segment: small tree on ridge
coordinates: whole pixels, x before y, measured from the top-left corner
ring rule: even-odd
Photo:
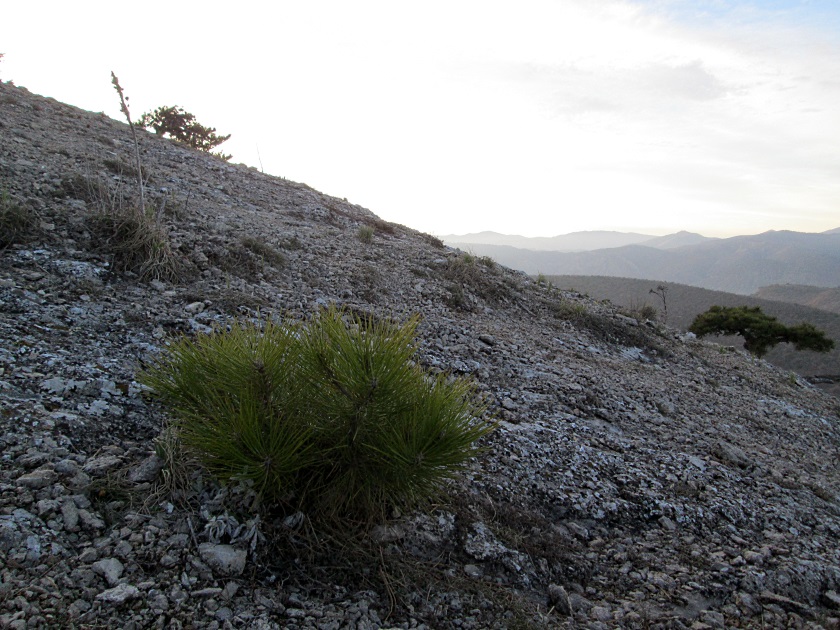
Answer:
[[[195,116],[178,106],[162,106],[151,112],[144,113],[137,123],[140,127],[153,129],[157,135],[162,135],[179,141],[199,150],[210,153],[216,147],[229,139],[231,135],[217,136],[215,128],[206,127],[197,122]],[[231,156],[218,152],[213,154],[227,161]]]
[[[828,352],[834,348],[834,341],[826,336],[824,332],[809,323],[803,323],[793,326],[785,326],[774,317],[764,314],[759,307],[730,307],[712,306],[707,312],[699,314],[688,329],[699,337],[709,335],[741,335],[744,339],[744,348],[757,357],[762,357],[773,347],[779,343],[792,343],[797,350],[813,350],[819,352]]]

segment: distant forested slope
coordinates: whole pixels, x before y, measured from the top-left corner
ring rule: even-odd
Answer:
[[[800,285],[786,284],[782,285],[773,285],[761,288],[754,294],[755,298],[794,303],[840,314],[840,288],[829,288]]]

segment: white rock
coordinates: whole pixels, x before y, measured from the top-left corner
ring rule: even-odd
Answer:
[[[104,558],[94,563],[91,567],[94,572],[104,577],[109,586],[115,586],[122,575],[124,568],[123,564],[117,558]]]
[[[230,576],[240,575],[244,570],[247,558],[247,554],[246,550],[237,548],[230,545],[208,543],[204,543],[199,546],[199,552],[201,557],[213,571],[221,575]]]
[[[139,589],[132,585],[123,583],[102,592],[96,596],[96,600],[116,605],[122,604],[131,599],[137,598],[140,594]]]

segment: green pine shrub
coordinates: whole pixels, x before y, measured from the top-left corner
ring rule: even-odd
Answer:
[[[139,378],[172,410],[174,424],[183,442],[212,474],[224,481],[250,481],[265,502],[328,517],[351,516],[365,520],[382,516],[391,505],[408,506],[431,497],[478,452],[475,442],[493,428],[476,420],[484,411],[470,382],[427,374],[414,360],[417,317],[402,326],[392,321],[352,315],[333,307],[320,312],[306,325],[266,322],[261,326],[237,322],[228,330],[179,341]]]

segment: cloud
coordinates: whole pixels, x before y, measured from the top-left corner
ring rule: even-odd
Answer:
[[[723,82],[706,69],[702,61],[696,60],[690,62],[675,65],[659,64],[653,64],[636,72],[639,84],[643,89],[648,90],[655,94],[668,98],[681,98],[698,101],[706,101],[722,97],[727,94],[728,90]]]

